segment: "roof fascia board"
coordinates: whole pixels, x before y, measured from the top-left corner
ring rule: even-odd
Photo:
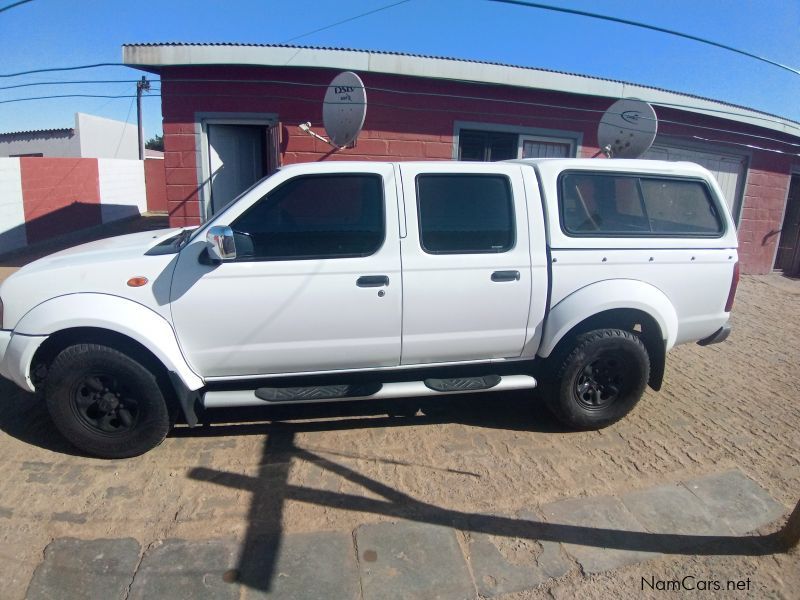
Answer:
[[[362,51],[336,51],[286,47],[230,46],[123,46],[123,63],[132,66],[145,66],[162,67],[166,66],[215,65],[231,64],[260,66],[337,68],[364,71],[369,71],[370,53]]]

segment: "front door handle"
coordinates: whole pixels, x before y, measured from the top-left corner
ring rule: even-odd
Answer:
[[[496,271],[492,273],[491,278],[492,282],[516,281],[520,280],[520,275],[519,271],[513,270],[507,271]]]
[[[384,275],[378,276],[362,276],[357,279],[356,285],[359,287],[380,287],[389,285],[389,277]]]

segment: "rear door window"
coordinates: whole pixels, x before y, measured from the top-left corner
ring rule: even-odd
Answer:
[[[511,186],[507,177],[501,175],[465,174],[426,174],[417,176],[417,189],[420,239],[423,250],[430,254],[449,254],[494,253],[506,252],[514,246],[515,232]]]

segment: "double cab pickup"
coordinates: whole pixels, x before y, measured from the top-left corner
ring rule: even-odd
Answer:
[[[427,403],[442,395],[526,390],[534,402],[533,387],[561,421],[573,428],[599,428],[613,423],[633,409],[647,386],[660,389],[668,350],[686,342],[709,344],[725,340],[738,277],[736,230],[718,184],[708,171],[696,164],[640,160],[536,159],[493,163],[449,162],[330,162],[287,166],[249,189],[198,227],[138,233],[89,243],[32,262],[7,279],[1,287],[0,373],[29,392],[41,393],[57,428],[79,449],[102,458],[138,455],[160,444],[178,417],[193,426],[206,408],[429,396]]]

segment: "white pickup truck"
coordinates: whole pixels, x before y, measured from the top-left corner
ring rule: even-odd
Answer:
[[[440,162],[332,162],[288,166],[254,185],[199,228],[139,233],[86,244],[34,261],[7,279],[1,289],[0,373],[27,391],[42,391],[56,426],[80,450],[106,458],[141,454],[160,443],[179,414],[192,426],[205,408],[341,400],[431,396],[526,389],[542,384],[544,399],[558,418],[575,428],[598,428],[617,421],[634,407],[647,385],[661,387],[666,354],[674,345],[693,341],[704,345],[724,340],[738,279],[737,233],[719,187],[710,173],[695,164],[635,160],[541,159],[488,163]]]

